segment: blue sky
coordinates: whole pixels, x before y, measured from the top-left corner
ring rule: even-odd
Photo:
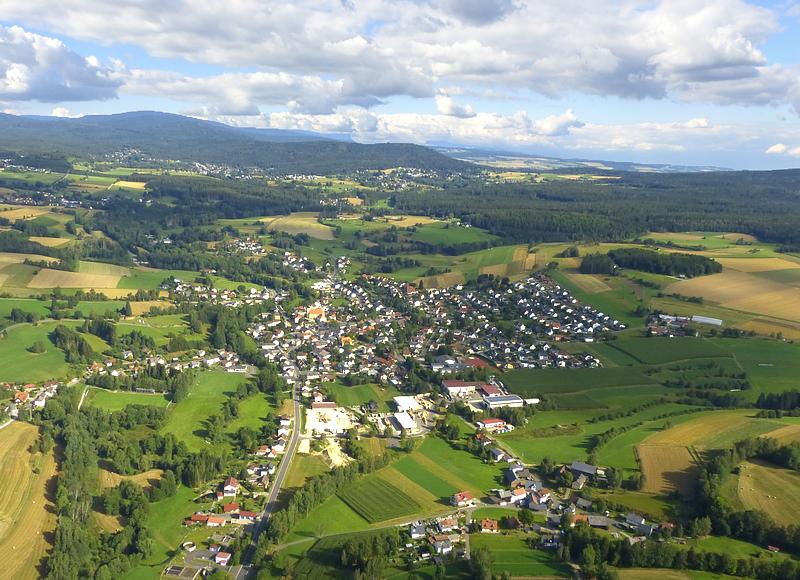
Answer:
[[[194,115],[237,125],[349,133],[356,141],[411,141],[421,143],[448,143],[556,156],[749,168],[800,167],[800,3],[727,0],[700,3],[687,0],[653,1],[393,0],[199,1],[116,0],[108,2],[84,0],[0,0],[0,110],[18,114],[81,115],[150,109]]]

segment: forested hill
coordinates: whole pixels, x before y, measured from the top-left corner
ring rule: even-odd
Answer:
[[[476,166],[446,156],[427,147],[401,143],[363,144],[323,139],[319,136],[294,132],[244,130],[219,123],[170,114],[154,112],[134,112],[119,114],[77,118],[31,117],[0,114],[0,151],[28,154],[61,152],[66,155],[102,155],[127,149],[136,149],[154,158],[260,167],[280,173],[320,173],[343,172],[362,169],[383,169],[401,166],[429,170],[467,170]]]

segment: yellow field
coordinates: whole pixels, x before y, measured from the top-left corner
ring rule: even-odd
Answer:
[[[57,262],[57,258],[34,254],[26,254],[18,253],[0,252],[0,269],[11,264],[18,264],[23,263],[27,258],[34,261]]]
[[[720,258],[716,259],[724,268],[744,272],[760,272],[800,268],[800,263],[791,259],[785,258],[774,258]]]
[[[69,238],[61,238],[38,236],[30,236],[29,240],[40,244],[47,247],[58,247],[63,245],[71,241]]]
[[[776,467],[764,462],[751,461],[743,463],[740,467],[738,494],[742,502],[747,509],[754,509],[763,511],[775,521],[780,524],[787,525],[796,523],[797,515],[800,511],[800,474],[790,470]]]
[[[131,302],[131,306],[132,314],[135,316],[148,313],[152,307],[163,308],[168,308],[174,305],[168,301],[152,300],[150,301],[138,301]]]
[[[570,273],[564,272],[564,275],[577,286],[583,290],[590,293],[600,293],[612,290],[612,288],[599,276],[588,274]]]
[[[721,273],[684,280],[668,286],[665,291],[669,293],[678,293],[689,296],[699,296],[728,308],[800,322],[800,292],[793,286],[747,273],[728,269]]]
[[[114,533],[122,529],[123,525],[119,516],[110,515],[95,511],[93,514],[100,529],[109,533]]]
[[[52,208],[47,206],[20,206],[0,205],[0,216],[5,218],[12,222],[19,220],[25,220],[34,218],[50,212]]]
[[[121,276],[117,275],[112,275],[94,274],[46,269],[41,269],[26,286],[29,288],[73,288],[96,289],[116,289]],[[134,291],[126,290],[125,295]]]
[[[795,425],[788,425],[769,432],[762,436],[767,437],[777,440],[783,444],[786,444],[800,441],[800,424]]]
[[[80,261],[78,271],[79,273],[95,275],[117,276],[119,277],[132,275],[130,269],[125,267],[112,264],[88,261]]]
[[[782,333],[783,337],[788,339],[795,340],[800,339],[800,323],[787,322],[772,319],[762,318],[755,318],[741,324],[735,325],[740,329],[754,332],[761,335],[768,336],[775,334]]]
[[[462,272],[449,272],[435,276],[430,276],[418,278],[414,281],[415,286],[421,281],[424,288],[444,288],[455,285],[464,283],[465,278]]]
[[[105,488],[116,487],[121,481],[126,480],[132,481],[145,488],[149,488],[153,482],[161,478],[163,471],[159,469],[153,469],[139,474],[128,476],[118,474],[104,469],[99,469],[101,487]]]
[[[360,206],[363,204],[363,200],[361,198],[357,197],[347,197],[342,199],[352,206]]]
[[[330,240],[334,239],[334,229],[318,222],[318,212],[298,212],[285,216],[281,216],[273,219],[267,218],[258,221],[265,221],[270,219],[267,228],[271,231],[282,231],[293,235],[303,233],[307,234],[312,237],[323,240]]]
[[[3,577],[18,579],[32,579],[40,577],[37,567],[50,546],[47,537],[57,525],[53,506],[46,496],[48,485],[52,489],[56,466],[52,453],[46,456],[29,453],[28,449],[38,438],[38,428],[26,423],[15,422],[0,431],[0,552],[3,556]],[[39,473],[34,473],[34,468],[38,468]]]
[[[712,437],[719,438],[742,429],[746,425],[754,420],[752,416],[753,412],[749,410],[741,410],[739,411],[720,411],[701,415],[691,420],[672,427],[666,430],[655,433],[644,440],[643,445],[670,445],[703,447]]]
[[[118,180],[109,187],[109,189],[116,188],[127,188],[131,189],[144,190],[146,186],[145,182],[132,181]]]
[[[406,215],[402,216],[386,216],[385,221],[399,228],[416,226],[417,225],[422,225],[434,223],[438,223],[440,220],[424,216],[413,216]]]
[[[643,492],[661,495],[669,493],[676,490],[685,495],[691,494],[693,484],[696,478],[696,466],[691,454],[685,445],[662,445],[642,444],[637,447],[641,469],[645,476]]]

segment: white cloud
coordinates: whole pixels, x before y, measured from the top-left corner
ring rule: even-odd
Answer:
[[[630,98],[669,98],[725,104],[800,104],[800,76],[795,69],[769,62],[760,46],[780,30],[779,13],[743,0],[716,0],[699,4],[691,0],[607,0],[589,3],[579,0],[544,0],[538,3],[509,0],[363,0],[355,3],[338,0],[299,0],[277,3],[258,0],[236,0],[220,10],[218,4],[201,0],[118,0],[111,3],[80,0],[3,0],[3,8],[20,22],[101,43],[118,42],[140,46],[154,56],[186,60],[234,68],[251,67],[258,70],[342,80],[342,93],[353,99],[384,99],[397,94],[431,98],[440,86],[458,84],[509,92],[522,89],[556,97],[573,91]]]
[[[460,105],[451,97],[445,94],[436,94],[435,99],[436,107],[438,112],[443,115],[452,116],[462,118],[470,118],[476,116],[475,110],[469,105]]]
[[[68,109],[64,107],[56,107],[51,110],[50,116],[65,118],[78,118],[84,115],[81,113],[74,113]]]
[[[9,101],[34,101],[53,102],[113,99],[120,84],[113,70],[103,66],[95,57],[84,58],[74,52],[58,39],[27,32],[18,26],[5,27],[0,25],[0,98]]]
[[[769,147],[765,152],[767,154],[782,154],[788,152],[788,146],[782,143],[778,143]]]
[[[547,135],[564,135],[568,134],[570,129],[574,127],[581,127],[585,124],[579,121],[571,109],[570,109],[559,115],[551,115],[541,120],[535,122],[535,124],[540,133]]]

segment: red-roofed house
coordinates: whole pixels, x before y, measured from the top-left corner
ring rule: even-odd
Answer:
[[[239,504],[235,502],[231,502],[229,503],[224,505],[223,508],[223,512],[226,513],[234,513],[239,511]]]
[[[239,484],[238,480],[232,477],[227,477],[223,484],[222,491],[224,497],[236,497],[239,491]]]
[[[499,530],[498,521],[493,519],[483,519],[481,522],[481,533],[497,533]]]
[[[462,491],[457,493],[452,496],[451,501],[452,505],[458,507],[462,507],[471,506],[475,504],[475,499],[472,493],[467,491]]]
[[[227,566],[233,554],[226,552],[219,552],[215,554],[214,562],[221,566]]]
[[[222,517],[214,516],[210,516],[207,518],[206,525],[209,527],[218,527],[222,526],[226,523],[226,519]]]
[[[504,420],[497,418],[486,418],[477,422],[477,424],[480,429],[484,429],[489,432],[502,431],[507,429],[507,424]]]

